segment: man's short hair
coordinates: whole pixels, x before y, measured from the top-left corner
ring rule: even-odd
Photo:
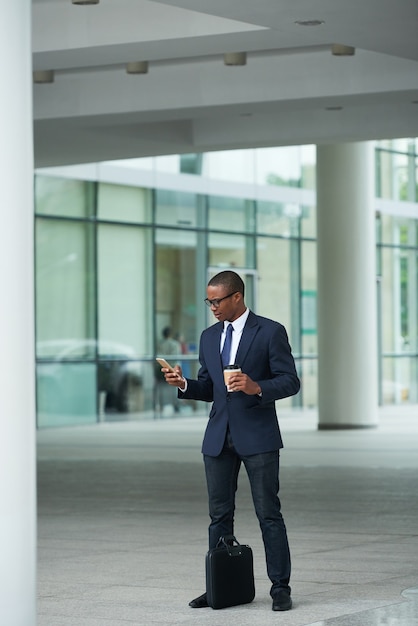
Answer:
[[[227,291],[232,293],[237,292],[241,293],[244,297],[245,292],[245,288],[244,283],[241,277],[235,272],[231,270],[226,270],[219,273],[212,277],[208,283],[208,286],[223,286]]]

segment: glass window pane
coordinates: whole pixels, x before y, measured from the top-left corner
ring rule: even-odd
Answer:
[[[409,184],[409,170],[408,168],[409,158],[407,154],[402,154],[381,150],[376,151],[376,171],[377,181],[376,188],[379,197],[387,199],[406,201],[410,199]]]
[[[303,403],[303,407],[308,408],[312,408],[317,407],[318,403],[318,363],[317,358],[306,358],[302,359],[297,362],[298,373],[301,381],[301,390],[300,394],[302,397]]]
[[[200,176],[202,173],[202,167],[203,155],[200,153],[192,153],[180,155],[180,169],[181,173],[191,174]]]
[[[313,145],[300,146],[300,155],[302,167],[301,176],[301,184],[302,188],[316,190],[316,147],[317,146]]]
[[[106,419],[109,415],[114,418],[115,414],[138,413],[144,409],[143,385],[143,364],[137,361],[130,361],[130,354],[124,354],[123,349],[122,345],[118,356],[109,361],[102,355],[98,364],[98,369],[97,386],[99,401],[99,409],[100,415]],[[117,347],[114,343],[111,347],[113,351]]]
[[[154,166],[156,171],[166,173],[171,173],[175,174],[179,173],[180,169],[180,155],[165,155],[163,156],[154,157]]]
[[[394,243],[394,238],[396,218],[390,215],[384,214],[380,214],[380,241],[383,243],[390,243],[388,244]]]
[[[235,150],[205,153],[203,156],[202,175],[206,178],[229,181],[248,184],[254,182],[255,176],[255,154],[254,150],[246,149],[241,150]]]
[[[95,184],[91,182],[67,179],[64,178],[35,175],[35,211],[37,214],[72,217],[88,217],[94,214],[95,207],[94,202],[94,194]]]
[[[113,168],[119,168],[131,170],[141,170],[150,171],[154,170],[155,165],[155,161],[154,157],[143,157],[145,158],[123,159],[112,161],[106,161],[99,164],[99,168],[101,165],[105,166],[110,166]]]
[[[213,230],[221,230],[245,232],[254,232],[254,202],[237,198],[210,196],[208,200],[209,204],[209,228]]]
[[[268,185],[292,187],[302,187],[301,150],[299,146],[286,146],[288,147],[261,148],[256,150],[256,183],[259,185]]]
[[[416,360],[403,358],[385,357],[383,360],[383,368],[381,386],[383,404],[399,404],[406,403],[410,401],[417,402]],[[415,373],[415,379],[410,375]]]
[[[174,231],[166,229],[158,229],[156,235],[156,349],[167,354],[185,355],[197,352],[196,303],[196,256],[197,240],[196,233],[185,231]],[[168,350],[168,342],[164,341],[163,330],[170,328],[170,340],[173,346]]]
[[[253,268],[254,264],[251,259],[250,250],[247,254],[247,247],[250,248],[250,243],[246,237],[242,235],[212,233],[208,233],[208,244],[209,266],[214,267],[218,267],[220,271],[229,268],[235,268],[238,272],[240,268]]]
[[[312,238],[316,238],[317,234],[316,227],[316,207],[312,206],[302,206],[301,225],[301,237]]]
[[[38,354],[49,356],[59,353],[63,347],[57,340],[76,340],[94,337],[94,295],[93,262],[94,245],[92,226],[81,222],[36,218],[36,333]]]
[[[258,237],[257,242],[257,253],[259,280],[258,303],[258,313],[281,323],[285,326],[290,338],[292,335],[291,293],[290,292],[291,278],[290,255],[290,242],[286,240],[266,237]]]
[[[277,203],[261,201],[257,203],[257,232],[260,233],[281,235],[285,237],[298,236],[299,232],[299,224],[302,213],[302,209],[298,204],[290,203]]]
[[[139,223],[150,222],[151,218],[152,199],[152,195],[150,190],[137,187],[100,183],[98,186],[98,217],[99,219],[123,222]]]
[[[197,198],[196,194],[191,194],[182,192],[169,191],[158,189],[155,191],[156,203],[156,224],[179,226],[183,228],[192,228],[197,226]]]
[[[97,419],[96,402],[96,367],[94,363],[63,363],[58,359],[54,362],[37,364],[37,411],[39,428],[55,426],[96,423]]]
[[[301,303],[301,320],[302,352],[304,356],[311,357],[317,354],[317,274],[316,251],[316,242],[302,242],[302,252],[301,259],[302,263],[301,280],[302,284]]]
[[[149,269],[151,257],[151,233],[149,229],[130,226],[122,226],[102,224],[98,228],[98,320],[99,356],[113,344],[116,352],[121,351],[133,358],[152,354],[152,322],[150,313],[152,300],[152,273]]]
[[[384,352],[393,352],[400,349],[399,341],[400,339],[400,330],[399,326],[396,322],[399,318],[399,301],[394,299],[395,269],[394,251],[390,248],[382,248],[381,256],[382,262],[381,291],[381,311],[385,313],[381,317],[382,334],[381,338],[382,344],[382,348]]]

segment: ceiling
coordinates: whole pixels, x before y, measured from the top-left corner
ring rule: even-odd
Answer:
[[[163,3],[146,0],[101,0],[99,5],[75,6],[68,0],[32,0],[33,42],[33,70],[55,70],[54,83],[33,85],[35,165],[39,167],[145,156],[265,146],[337,142],[418,136],[418,0],[167,0]],[[247,51],[247,65],[238,67],[224,66],[223,53]],[[141,75],[126,74],[126,62],[149,61],[149,73]],[[331,44],[342,44],[356,48],[354,56],[332,56]],[[302,25],[297,22],[319,20],[319,25]]]

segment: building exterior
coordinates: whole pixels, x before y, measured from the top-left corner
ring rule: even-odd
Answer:
[[[377,426],[377,397],[416,403],[416,321],[413,279],[416,263],[416,181],[416,146],[408,158],[408,198],[401,201],[402,212],[386,198],[374,199],[372,140],[416,136],[416,105],[417,17],[415,3],[380,2],[377,23],[375,1],[362,2],[360,13],[355,3],[338,13],[326,0],[316,3],[316,14],[295,16],[293,3],[219,3],[207,13],[207,3],[174,0],[164,3],[19,0],[3,6],[0,39],[4,53],[1,156],[3,221],[1,253],[2,401],[2,534],[4,538],[0,612],[2,624],[29,626],[36,623],[36,504],[35,343],[38,427],[154,414],[156,381],[153,360],[160,331],[168,318],[190,352],[180,357],[196,368],[193,340],[208,321],[201,306],[207,275],[224,263],[245,271],[250,304],[288,323],[305,390],[300,402],[315,402],[316,341],[313,310],[317,312],[318,410],[320,428],[359,428]],[[248,176],[245,194],[212,181],[183,188],[175,175],[164,185],[157,169],[136,175],[103,175],[104,166],[90,166],[90,173],[61,174],[36,172],[36,237],[33,233],[33,169],[141,157],[264,146],[316,144],[316,204],[312,200],[313,189],[271,186],[261,193]],[[391,177],[405,156],[382,158],[384,187],[399,183]],[[225,64],[226,52],[248,51],[248,64],[240,68]],[[145,76],[129,74],[130,61],[145,61],[150,70]],[[348,43],[350,56],[336,55],[332,41]],[[376,208],[381,216],[376,256]],[[188,158],[182,160],[185,171],[197,166]],[[302,219],[303,210],[316,208],[315,215]],[[55,178],[55,192],[47,185],[46,175]],[[238,212],[232,200],[237,198],[246,210]],[[376,299],[376,274],[382,275]],[[115,191],[121,211],[115,213]],[[132,209],[131,192],[139,198]],[[304,278],[317,271],[311,282]]]
[[[306,407],[318,407],[317,272],[317,151],[313,145],[148,158],[37,170],[35,176],[35,205],[37,408],[38,427],[95,422],[99,420],[145,419],[160,415],[201,412],[205,408],[191,404],[167,405],[158,400],[159,373],[155,361],[163,328],[170,327],[178,340],[179,352],[168,360],[181,363],[186,374],[195,374],[198,367],[197,352],[200,332],[214,320],[204,303],[206,280],[220,269],[233,268],[245,278],[247,304],[257,312],[282,322],[287,327],[302,384],[301,393],[283,403]],[[377,392],[379,404],[418,403],[418,312],[417,308],[418,230],[417,139],[371,143],[375,159],[374,199],[370,208],[376,231],[376,330]],[[354,262],[359,250],[355,240],[348,251]],[[336,322],[336,333],[344,331]]]

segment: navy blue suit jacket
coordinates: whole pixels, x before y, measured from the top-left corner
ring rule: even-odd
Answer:
[[[211,456],[218,456],[223,448],[228,424],[236,451],[242,455],[250,455],[277,450],[283,447],[274,401],[297,394],[300,385],[286,331],[283,325],[270,319],[259,316],[250,311],[240,341],[235,361],[250,378],[258,383],[262,391],[262,396],[248,395],[243,392],[227,392],[224,382],[220,351],[220,340],[224,323],[219,322],[205,330],[201,335],[199,353],[200,367],[197,380],[187,379],[187,388],[185,393],[180,392],[178,397],[213,402],[202,446],[202,453]]]

